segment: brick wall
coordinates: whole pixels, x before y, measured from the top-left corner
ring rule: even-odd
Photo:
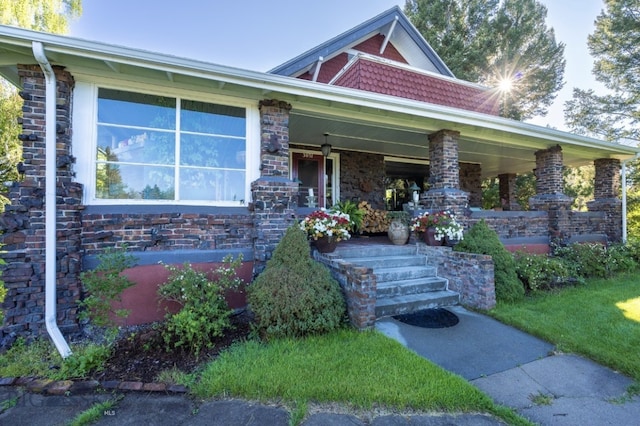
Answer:
[[[422,243],[418,243],[418,254],[427,255],[427,264],[437,267],[437,276],[448,279],[448,289],[459,293],[461,304],[473,308],[487,310],[492,309],[496,303],[495,294],[494,265],[491,256],[459,252],[454,252],[450,247],[436,247],[428,246]]]
[[[374,209],[384,209],[385,205],[384,201],[385,191],[384,178],[385,174],[384,161],[384,156],[375,154],[352,152],[342,152],[340,156],[340,198],[343,200],[366,201],[370,203]]]
[[[8,293],[2,308],[4,312],[4,323],[0,333],[0,345],[9,344],[18,335],[30,337],[45,333],[44,313],[45,293],[45,116],[46,111],[45,80],[39,66],[19,66],[19,72],[23,82],[24,102],[22,110],[24,180],[12,184],[8,196],[11,201],[0,218],[0,229],[3,233],[1,242],[5,244],[3,257],[7,264],[3,268],[3,277]],[[54,67],[57,79],[57,119],[58,127],[56,137],[57,188],[56,193],[57,223],[56,272],[57,322],[62,332],[67,335],[77,335],[80,330],[77,319],[77,302],[80,292],[78,281],[81,265],[81,229],[80,216],[82,193],[82,186],[73,182],[73,159],[70,148],[71,134],[70,125],[71,97],[74,81],[71,75],[60,68]]]
[[[458,144],[459,132],[446,130],[442,130],[429,135],[429,144],[430,176],[429,181],[430,185],[430,189],[442,189],[447,188],[456,189],[460,189],[459,177]]]
[[[536,151],[536,167],[535,171],[536,181],[536,194],[558,194],[562,193],[563,187],[563,159],[561,147],[558,145],[549,149]]]
[[[460,189],[468,193],[468,203],[470,207],[482,207],[482,184],[481,165],[479,164],[465,163],[459,163],[459,179]]]
[[[188,207],[173,211],[165,206],[157,206],[153,208],[157,213],[140,212],[122,207],[115,209],[96,206],[86,208],[82,215],[82,248],[86,254],[98,254],[111,247],[120,247],[126,243],[130,252],[147,251],[189,250],[250,249],[253,244],[253,219],[246,208],[237,208],[238,213],[234,214],[195,212],[190,212]],[[195,211],[204,209],[191,208]]]

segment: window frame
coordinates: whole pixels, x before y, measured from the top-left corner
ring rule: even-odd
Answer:
[[[72,151],[77,160],[75,165],[76,181],[84,185],[83,204],[90,205],[194,205],[229,207],[247,206],[251,200],[251,182],[259,178],[260,144],[259,136],[260,132],[259,112],[257,102],[212,94],[196,93],[188,90],[162,89],[155,86],[137,83],[133,84],[106,82],[88,82],[77,80],[74,89]],[[96,157],[98,125],[98,93],[100,88],[126,91],[175,98],[177,107],[184,100],[203,102],[241,108],[245,109],[245,146],[246,150],[244,199],[235,201],[230,201],[138,199],[105,199],[96,197]],[[179,168],[178,157],[173,166]],[[176,135],[182,130],[176,129]],[[175,108],[177,114],[180,108]]]

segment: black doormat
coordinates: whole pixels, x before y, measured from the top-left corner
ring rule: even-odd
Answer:
[[[434,308],[414,312],[414,313],[398,315],[393,317],[396,320],[411,325],[424,328],[443,328],[455,326],[459,322],[459,318],[454,313],[442,308]]]

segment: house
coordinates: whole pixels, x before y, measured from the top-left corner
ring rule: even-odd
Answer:
[[[499,117],[499,92],[456,79],[397,6],[266,73],[250,71],[134,49],[0,25],[0,74],[18,87],[24,102],[22,121],[23,161],[20,167],[23,179],[10,187],[11,203],[0,218],[5,264],[2,278],[10,291],[3,306],[5,317],[1,338],[41,333],[45,327],[53,334],[78,334],[77,301],[81,294],[79,273],[96,265],[96,256],[111,247],[126,245],[140,265],[130,273],[152,290],[134,302],[137,310],[156,304],[149,301],[162,274],[157,263],[218,262],[227,254],[243,255],[245,280],[260,272],[287,227],[299,216],[342,199],[365,200],[379,210],[400,205],[384,182],[391,180],[412,181],[422,187],[421,206],[452,209],[469,224],[484,217],[503,238],[578,238],[595,234],[620,242],[623,217],[619,189],[620,166],[639,153],[636,149]],[[498,176],[505,205],[515,209],[515,176],[535,169],[538,193],[531,201],[532,212],[471,212],[468,207],[480,207],[482,178]],[[594,163],[596,168],[595,197],[587,212],[570,212],[571,199],[562,193],[562,167]]]

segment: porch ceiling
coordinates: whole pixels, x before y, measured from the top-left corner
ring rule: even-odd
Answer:
[[[410,159],[429,160],[428,135],[442,129],[456,130],[460,132],[459,147],[459,161],[480,164],[483,177],[493,177],[503,173],[530,173],[536,166],[535,154],[537,150],[549,148],[558,144],[562,145],[564,165],[577,166],[592,164],[596,158],[616,158],[609,149],[590,146],[575,145],[564,143],[561,137],[568,134],[534,126],[538,132],[541,129],[549,131],[550,135],[530,135],[516,134],[504,130],[487,128],[450,121],[417,117],[394,120],[390,114],[382,112],[377,121],[360,119],[356,117],[339,116],[298,111],[294,108],[291,112],[289,130],[291,143],[318,147],[325,142],[324,134],[328,133],[327,141],[336,150],[367,152]]]

